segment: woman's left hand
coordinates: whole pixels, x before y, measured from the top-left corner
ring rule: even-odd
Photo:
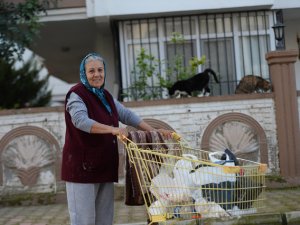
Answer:
[[[157,131],[161,133],[164,137],[169,139],[172,138],[172,133],[174,133],[174,131],[165,129],[160,128],[162,129],[157,129]]]

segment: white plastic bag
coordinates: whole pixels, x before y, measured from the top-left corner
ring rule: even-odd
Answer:
[[[162,200],[158,201],[158,200],[154,202],[150,205],[149,209],[149,213],[152,215],[161,215],[167,213],[166,207],[165,207],[161,201]]]
[[[159,200],[161,199],[172,202],[177,202],[186,201],[190,199],[191,198],[189,190],[183,183],[179,180],[174,179],[164,173],[161,173],[152,179],[150,190],[153,195]]]
[[[200,186],[212,183],[214,183],[218,184],[222,182],[227,182],[227,181],[231,182],[235,182],[236,180],[236,176],[237,175],[233,174],[224,173],[224,168],[223,170],[222,166],[205,166],[197,169],[193,172],[192,172],[190,176],[192,180],[195,185]]]
[[[193,155],[189,154],[183,154],[182,157],[184,158],[177,161],[174,166],[173,171],[174,178],[170,177],[167,173],[160,173],[152,179],[152,184],[150,190],[157,199],[161,199],[173,202],[187,201],[191,199],[190,186],[192,183],[191,177],[189,173],[193,168],[192,161],[197,159],[197,157]]]
[[[192,181],[195,185],[200,186],[212,183],[214,183],[218,184],[222,182],[235,182],[236,180],[236,174],[232,173],[225,173],[224,170],[224,166],[235,166],[234,161],[230,160],[229,159],[227,154],[226,156],[226,160],[221,160],[216,157],[216,155],[222,154],[224,153],[216,152],[211,152],[213,153],[209,153],[209,159],[214,163],[218,165],[206,165],[208,164],[198,165],[190,174],[190,178],[191,176]]]
[[[180,186],[187,187],[193,186],[193,182],[190,175],[190,171],[193,170],[193,160],[197,160],[197,158],[195,155],[189,154],[184,154],[182,155],[183,159],[178,160],[175,164],[173,171],[174,177],[175,182]]]
[[[203,198],[199,198],[195,200],[195,208],[196,212],[200,213],[203,218],[208,217],[206,218],[219,217],[228,217],[229,215],[220,205],[214,202],[209,202],[207,201]]]

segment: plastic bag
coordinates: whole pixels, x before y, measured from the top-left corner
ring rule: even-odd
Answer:
[[[195,200],[195,208],[196,212],[200,213],[202,217],[228,217],[229,215],[220,205],[214,202],[209,202],[204,199],[204,198],[200,198]]]
[[[193,186],[193,182],[190,175],[190,171],[193,170],[193,160],[197,160],[197,158],[195,155],[189,154],[184,154],[182,155],[183,159],[178,160],[175,165],[173,171],[175,181],[178,185],[188,187]]]
[[[167,209],[166,208],[163,204],[162,202],[157,200],[158,201],[153,202],[150,206],[149,209],[149,213],[152,215],[161,215],[167,213]]]
[[[216,164],[217,165],[202,164],[198,165],[191,171],[190,176],[194,184],[198,186],[206,185],[211,183],[215,183],[218,184],[224,182],[235,182],[236,180],[236,174],[230,173],[225,173],[224,170],[224,166],[235,166],[235,161],[230,159],[230,155],[225,152],[226,158],[227,159],[222,159],[215,156],[219,156],[224,154],[225,153],[217,152],[211,152],[213,153],[209,153],[209,159],[210,159],[212,163]]]
[[[162,199],[162,200],[166,200],[172,202],[177,202],[186,201],[190,199],[191,198],[189,189],[179,180],[174,179],[164,173],[161,173],[152,179],[151,184],[150,190],[153,195],[159,200]]]
[[[167,173],[160,173],[152,179],[151,183],[150,191],[157,199],[161,199],[169,201],[174,202],[186,201],[191,199],[190,186],[192,182],[190,175],[190,171],[193,167],[192,160],[198,159],[195,155],[187,154],[183,154],[182,157],[184,158],[177,161],[174,166],[173,171],[174,178],[170,177]]]

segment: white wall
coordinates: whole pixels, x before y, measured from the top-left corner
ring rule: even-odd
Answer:
[[[88,17],[115,16],[129,15],[140,14],[163,13],[193,11],[201,11],[218,10],[223,11],[235,9],[240,9],[245,8],[250,9],[267,8],[274,9],[295,8],[300,7],[300,0],[263,0],[265,1],[257,0],[246,1],[236,0],[232,0],[228,1],[222,0],[207,1],[203,0],[191,0],[187,1],[179,0],[172,0],[171,2],[168,0],[155,0],[149,1],[131,0],[127,0],[125,4],[123,0],[104,0],[98,1],[90,0],[86,0],[87,14]]]
[[[114,49],[113,36],[111,32],[104,32],[105,30],[109,30],[109,24],[107,24],[103,22],[97,24],[98,31],[97,31],[96,52],[98,52],[104,59],[106,63],[106,68],[107,72],[106,77],[105,88],[110,91],[113,96],[117,98],[117,93],[115,93],[116,86],[114,84],[119,83],[118,76],[116,72],[115,63],[115,57],[113,49]]]
[[[277,147],[276,128],[273,99],[258,99],[256,100],[230,101],[218,102],[208,102],[184,104],[172,105],[150,106],[130,108],[143,118],[153,118],[167,123],[186,139],[194,147],[200,147],[200,143],[203,134],[206,128],[214,119],[223,114],[231,112],[237,112],[245,114],[251,117],[257,121],[266,133],[268,144],[269,153],[272,157],[269,158],[270,162],[270,169],[274,170],[277,164],[276,154],[278,150]],[[19,113],[8,115],[0,115],[0,140],[6,133],[15,128],[21,126],[29,125],[41,127],[52,134],[57,140],[61,147],[63,147],[65,131],[64,116],[62,108],[58,111],[39,113],[24,113],[21,117]]]
[[[102,1],[86,0],[87,11],[88,17],[107,16],[125,15],[142,14],[173,12],[196,11],[219,10],[223,11],[227,9],[248,7],[248,9],[255,8],[259,8],[266,7],[270,8],[274,4],[274,0],[266,0],[262,1],[258,0],[245,1],[237,0],[226,1],[222,0],[207,1],[203,0],[190,0],[186,1],[180,0],[154,0],[150,1],[130,0],[126,0],[126,3],[122,0],[100,0]]]
[[[276,171],[278,164],[277,154],[278,150],[277,146],[276,129],[273,99],[260,99],[258,100],[235,101],[215,102],[198,103],[188,104],[153,106],[132,108],[137,114],[144,118],[151,118],[160,120],[167,123],[187,140],[188,140],[191,146],[200,148],[200,143],[204,132],[209,123],[219,116],[226,113],[233,112],[243,113],[251,117],[257,121],[266,133],[268,144],[270,169]]]
[[[291,8],[295,8],[300,7],[300,1],[298,0],[274,0],[273,7],[271,8],[278,9]]]
[[[242,113],[248,115],[258,122],[266,134],[269,157],[269,172],[279,172],[278,147],[275,116],[275,112],[273,99],[269,98],[262,98],[264,99],[238,100],[211,102],[205,102],[171,105],[158,105],[131,107],[131,109],[143,118],[150,118],[159,120],[168,124],[186,140],[190,143],[191,147],[199,148],[202,137],[205,130],[210,123],[219,116],[229,112]],[[58,141],[61,151],[64,145],[65,129],[63,107],[53,107],[46,110],[37,109],[37,110],[26,109],[20,110],[11,110],[6,113],[2,111],[0,115],[0,141],[10,130],[24,126],[35,126],[43,129],[51,134]],[[300,97],[298,97],[299,117],[300,120]],[[38,188],[44,188],[42,186]],[[41,191],[37,189],[36,191]]]

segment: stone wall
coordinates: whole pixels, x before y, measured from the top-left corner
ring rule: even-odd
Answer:
[[[64,189],[64,184],[60,179],[60,172],[61,152],[64,142],[65,128],[63,108],[61,107],[28,109],[0,111],[0,191],[1,195],[8,193],[17,193],[24,192],[24,187],[26,192],[57,192]],[[238,115],[255,121],[262,129],[266,137],[268,172],[279,172],[278,154],[273,94],[252,94],[254,95],[213,97],[205,98],[174,99],[146,102],[123,103],[143,118],[156,120],[167,124],[171,127],[186,140],[188,141],[193,148],[200,148],[203,135],[212,122],[217,118],[229,114]],[[124,148],[120,144],[120,183],[124,183]]]
[[[142,105],[137,103],[129,105],[135,112],[144,118],[150,118],[160,120],[168,124],[186,140],[188,141],[193,148],[202,148],[203,134],[209,126],[212,121],[225,114],[234,114],[239,113],[245,117],[251,118],[259,124],[265,133],[267,141],[268,161],[263,163],[268,163],[269,171],[275,172],[275,173],[279,171],[277,140],[274,104],[272,94],[267,94],[261,95],[253,94],[251,98],[243,96],[234,96],[210,97],[208,102],[205,98],[188,99],[189,102],[179,101],[159,101],[150,105]],[[211,150],[219,150],[217,149],[208,149]]]
[[[57,192],[64,189],[64,184],[60,180],[61,151],[64,141],[65,124],[63,112],[61,107],[55,107],[51,108],[27,109],[0,111],[0,156],[0,191],[1,195],[8,194],[14,194],[26,192],[32,193]]]

